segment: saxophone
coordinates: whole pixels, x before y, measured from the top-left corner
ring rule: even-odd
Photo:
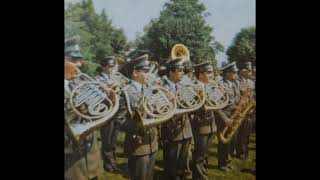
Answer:
[[[229,143],[237,130],[241,125],[244,120],[245,120],[249,113],[256,105],[256,103],[254,99],[250,98],[252,91],[250,88],[246,88],[243,95],[240,98],[239,104],[237,105],[235,110],[231,116],[230,119],[234,120],[231,127],[225,126],[224,128],[219,135],[220,141],[224,144]]]

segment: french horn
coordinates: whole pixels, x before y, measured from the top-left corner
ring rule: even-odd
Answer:
[[[151,86],[145,90],[144,95],[142,101],[142,109],[140,114],[140,118],[143,126],[146,127],[156,126],[172,118],[175,113],[177,105],[174,95],[164,88],[160,86]]]
[[[161,82],[157,73],[159,69],[159,64],[154,61],[151,61],[150,64],[151,67],[148,73],[148,78],[146,84],[146,91],[145,89],[142,101],[142,108],[140,116],[141,121],[143,126],[146,127],[156,126],[163,123],[168,120],[172,118],[177,108],[177,104],[175,99],[175,95],[170,92],[161,85]]]
[[[176,93],[176,100],[178,105],[175,113],[176,115],[180,114],[189,113],[197,110],[203,106],[205,102],[205,96],[204,91],[201,87],[196,85],[191,82],[186,82],[188,83],[183,83],[181,87],[179,88],[178,89]]]
[[[83,137],[102,126],[106,123],[114,116],[117,111],[119,107],[119,96],[116,96],[114,90],[110,88],[106,87],[104,83],[97,81],[86,74],[77,69],[78,73],[77,78],[73,80],[75,85],[72,89],[68,97],[69,97],[66,105],[67,109],[65,116],[65,122],[68,130],[72,138],[78,142]]]
[[[209,81],[205,86],[205,90],[206,100],[205,105],[204,105],[206,110],[216,110],[221,109],[228,105],[229,99],[229,97],[226,91],[225,87],[222,86],[222,84],[219,84],[213,81]]]

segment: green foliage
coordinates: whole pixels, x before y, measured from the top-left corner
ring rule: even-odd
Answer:
[[[171,48],[177,43],[181,43],[187,46],[190,52],[191,60],[197,63],[205,61],[210,61],[214,64],[216,64],[215,56],[219,51],[223,51],[223,47],[219,42],[215,41],[213,36],[211,36],[212,29],[206,22],[202,15],[205,10],[205,6],[197,0],[172,0],[164,5],[164,9],[161,13],[159,18],[151,20],[149,24],[144,29],[144,34],[140,37],[138,36],[135,43],[139,49],[148,49],[152,54],[156,61],[157,61],[161,64],[170,57]]]
[[[80,72],[85,72],[87,74],[92,77],[97,75],[97,74],[96,70],[99,65],[99,64],[89,61],[84,61],[82,65],[80,70],[82,71]]]
[[[122,29],[117,28],[112,25],[112,21],[108,18],[104,9],[100,14],[96,14],[92,0],[84,0],[79,3],[70,4],[65,11],[65,37],[69,37],[75,35],[79,35],[81,39],[80,42],[81,52],[84,57],[84,67],[80,68],[86,73],[90,74],[94,74],[95,70],[97,66],[97,61],[101,58],[108,55],[116,55],[123,51],[126,51],[129,47],[127,44],[127,39]]]
[[[238,33],[237,33],[233,41],[233,43],[228,49],[226,54],[228,55],[228,60],[231,62],[236,61],[236,62],[239,67],[243,67],[244,63],[248,61],[252,62],[253,65],[257,64],[256,63],[256,34],[255,27],[246,27],[248,28],[244,28]]]

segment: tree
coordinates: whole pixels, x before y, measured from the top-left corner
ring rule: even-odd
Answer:
[[[111,19],[110,21],[105,13],[105,10],[103,10],[100,16],[96,16],[98,17],[95,22],[94,27],[95,29],[91,32],[94,33],[96,38],[94,42],[93,43],[94,47],[95,59],[98,60],[102,58],[107,55],[113,55],[114,50],[112,46],[112,34],[114,30],[112,26],[112,24]]]
[[[128,48],[127,39],[123,31],[123,30],[117,28],[112,25],[112,21],[108,17],[103,9],[100,15],[95,12],[94,4],[92,0],[84,0],[79,3],[69,4],[65,11],[65,36],[67,37],[75,35],[79,35],[81,39],[80,41],[81,51],[84,57],[84,64],[81,70],[86,73],[90,75],[94,75],[96,67],[98,66],[97,61],[101,58],[107,55],[115,55],[120,53]]]
[[[94,36],[91,33],[87,27],[87,26],[86,22],[82,21],[80,17],[83,12],[83,8],[82,8],[80,3],[76,3],[78,4],[70,4],[70,5],[65,11],[65,37],[70,37],[75,35],[79,35],[81,38],[80,44],[81,48],[81,51],[83,55],[85,60],[92,61],[92,60],[94,56],[92,52],[93,51],[93,47],[92,47],[90,42],[91,42]]]
[[[256,40],[255,27],[249,27],[245,28],[242,28],[240,32],[236,34],[232,44],[228,49],[226,53],[228,57],[228,60],[231,62],[235,61],[239,67],[243,67],[245,62],[246,62],[250,61],[254,66],[256,63]]]
[[[136,39],[137,48],[149,50],[152,54],[153,58],[161,64],[163,64],[166,59],[170,58],[170,53],[173,46],[178,43],[181,43],[187,46],[190,52],[190,56],[191,60],[197,63],[205,61],[210,61],[214,64],[216,64],[215,56],[219,51],[223,51],[223,47],[219,42],[215,41],[213,36],[211,36],[212,29],[206,22],[202,15],[206,8],[203,4],[198,2],[198,0],[172,0],[164,5],[164,10],[160,14],[159,18],[151,20],[149,24],[144,29],[144,34]]]
[[[114,29],[111,36],[111,44],[113,48],[114,53],[116,54],[120,54],[121,52],[122,51],[127,50],[129,49],[129,45],[127,43],[127,39],[122,29]]]

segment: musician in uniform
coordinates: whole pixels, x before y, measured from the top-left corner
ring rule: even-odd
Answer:
[[[135,180],[153,180],[153,170],[155,163],[155,155],[158,148],[158,143],[157,132],[156,127],[152,127],[148,128],[142,126],[140,116],[140,109],[142,106],[142,101],[145,85],[147,81],[148,76],[147,74],[150,69],[150,63],[148,60],[148,54],[137,57],[130,57],[131,60],[120,69],[120,73],[121,73],[131,79],[131,81],[121,94],[119,114],[116,119],[121,123],[121,130],[125,131],[126,134],[125,137],[124,149],[125,153],[128,157],[128,163],[129,173],[130,179]]]
[[[240,87],[239,75],[238,74],[239,70],[236,64],[236,62],[231,63],[233,64],[234,69],[237,69],[235,75],[235,79],[229,80],[227,80],[226,86],[230,88],[228,89],[232,89],[231,90],[229,95],[230,97],[230,94],[234,94],[236,98],[235,104],[234,102],[234,108],[240,102],[240,98],[241,94]],[[237,139],[238,133],[239,128],[238,130],[236,130],[235,134],[232,139],[230,145],[229,152],[231,156],[232,157],[239,158],[239,151],[240,153],[237,143],[238,145],[238,137]],[[227,85],[230,85],[229,81],[230,82],[232,82],[232,84],[231,88]],[[233,107],[232,109],[234,109]]]
[[[163,148],[164,168],[167,179],[184,179],[188,155],[188,151],[190,144],[192,136],[192,131],[190,122],[189,117],[187,113],[184,114],[176,115],[171,119],[161,125],[161,138],[163,142]],[[183,71],[184,69],[183,60],[178,58],[168,62],[166,65],[167,69],[167,75],[163,76],[162,81],[163,86],[167,89],[174,94],[176,94],[176,91],[183,86],[182,78],[184,73]]]
[[[213,80],[218,83],[222,82],[223,79],[221,75],[220,74],[220,69],[219,71],[218,67],[214,66],[216,67],[213,67]]]
[[[168,73],[166,73],[166,68],[167,67],[160,65],[158,73],[158,76],[161,78]]]
[[[240,99],[240,92],[236,83],[238,69],[235,63],[235,62],[223,66],[220,70],[224,71],[223,72],[223,82],[229,96],[229,105],[224,108],[216,112],[220,115],[216,116],[217,132],[219,134],[220,134],[224,127],[227,126],[232,126],[232,121],[229,117],[233,114],[232,113],[235,109]],[[218,168],[223,171],[228,171],[232,168],[229,163],[230,163],[229,156],[231,145],[230,143],[225,143],[227,144],[222,143],[220,138],[218,135],[218,146],[217,150],[218,160]]]
[[[194,142],[194,149],[192,157],[193,157],[192,162],[192,179],[195,180],[199,179],[200,180],[208,180],[208,166],[209,148],[212,142],[217,129],[215,121],[214,112],[212,111],[206,111],[204,106],[198,110],[194,113],[194,117],[191,121],[192,130],[193,134]],[[194,66],[196,79],[197,77],[196,83],[204,88],[206,83],[207,83],[213,74],[213,67],[207,62],[201,63]]]
[[[65,128],[64,141],[65,149],[64,147],[65,161],[65,180],[98,180],[98,173],[100,157],[94,132],[81,139],[80,138],[80,142],[76,142],[68,132],[66,125]],[[77,67],[75,66],[80,66],[82,57],[79,51],[78,45],[76,41],[66,43],[65,57],[69,60],[65,61],[65,93],[64,102],[65,120],[71,120],[69,119],[79,118],[75,112],[73,112],[70,106],[69,101],[70,94],[73,89],[77,85],[75,81],[73,81],[77,76]],[[75,57],[76,63],[72,63]]]
[[[65,41],[65,57],[64,55],[65,62],[70,62],[76,65],[78,68],[82,66],[82,62],[83,58],[82,54],[80,52],[79,42],[80,40],[79,36],[72,36],[74,37],[67,38]]]
[[[250,132],[252,131],[252,124],[253,126],[252,119],[252,118],[249,114],[246,119],[244,119],[241,125],[235,138],[236,138],[236,157],[244,160],[248,158],[248,154],[249,150],[248,149]],[[254,83],[250,78],[252,74],[252,69],[251,62],[246,62],[243,67],[241,67],[239,74],[238,83],[239,81],[239,87],[241,95],[243,95],[245,91],[249,89],[250,93],[250,99],[254,98],[254,91],[255,87]]]
[[[120,171],[116,164],[116,147],[118,142],[117,140],[119,132],[119,125],[115,119],[116,118],[113,118],[100,129],[100,132],[102,144],[101,149],[103,160],[103,167],[105,171],[113,172],[114,171]],[[111,56],[107,56],[99,60],[99,65],[100,63],[99,70],[100,70],[98,75],[95,79],[99,81],[105,83],[110,87],[112,88],[116,88],[117,84],[115,80],[114,81],[111,75],[112,75],[114,68],[116,64],[115,61],[115,57]]]
[[[194,66],[193,68],[194,63],[190,60],[188,59],[184,59],[184,64],[183,62],[184,68],[184,74],[182,80],[183,81],[193,81],[195,77],[194,76],[193,74],[194,70]],[[191,138],[191,142],[188,151],[188,157],[186,163],[186,172],[185,170],[186,175],[187,175],[191,174],[192,170],[191,170],[190,166],[192,159],[192,152],[194,148],[194,140],[195,139]],[[188,113],[189,119],[193,119],[194,115],[193,113]]]
[[[190,60],[185,60],[184,65],[184,76],[189,78],[192,79],[193,79],[193,73],[194,69],[193,67],[194,63]]]

